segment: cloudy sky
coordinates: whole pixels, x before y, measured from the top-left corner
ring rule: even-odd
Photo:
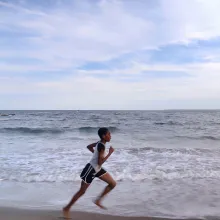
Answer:
[[[220,0],[37,0],[0,0],[0,109],[205,109],[220,108]]]

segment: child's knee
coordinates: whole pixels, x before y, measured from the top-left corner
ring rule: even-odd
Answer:
[[[111,189],[115,188],[117,184],[116,181],[112,181],[109,185]]]

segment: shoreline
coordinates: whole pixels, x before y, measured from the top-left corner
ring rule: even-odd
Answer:
[[[9,208],[4,207],[0,207],[0,219],[3,220],[47,220],[62,219],[66,219],[64,218],[63,217],[62,210],[49,210],[31,209]],[[103,220],[101,219],[110,220],[162,220],[185,220],[186,218],[171,218],[149,217],[140,217],[122,216],[118,216],[105,214],[93,213],[89,212],[71,211],[71,212],[70,216],[72,220]],[[204,218],[187,218],[189,220],[201,220]],[[213,217],[210,219],[215,220],[213,219],[218,219],[218,217]]]

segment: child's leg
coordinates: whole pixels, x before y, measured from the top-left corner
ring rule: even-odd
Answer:
[[[69,205],[66,205],[63,209],[63,211],[68,212],[69,212],[70,209],[73,204],[84,194],[89,186],[89,184],[86,184],[83,180],[81,183],[81,186],[78,192],[73,196],[71,200],[68,204]]]
[[[101,194],[97,199],[95,202],[95,204],[101,208],[104,208],[105,210],[105,207],[101,205],[101,202],[104,197],[114,188],[115,188],[116,184],[116,181],[111,177],[112,176],[108,173],[107,173],[102,176],[98,178],[105,182],[109,184],[105,187],[105,188],[103,192]]]

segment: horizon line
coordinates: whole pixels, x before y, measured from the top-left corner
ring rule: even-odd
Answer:
[[[196,109],[198,108],[192,109],[189,108],[185,109],[4,109],[0,109],[0,113],[2,111],[219,111],[220,109],[211,108],[209,109]]]

